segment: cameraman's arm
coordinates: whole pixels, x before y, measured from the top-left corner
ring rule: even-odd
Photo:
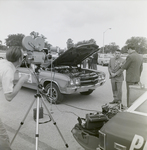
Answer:
[[[14,87],[12,92],[6,93],[5,92],[5,96],[6,100],[11,101],[17,94],[21,88],[25,81],[26,82],[28,79],[28,75],[23,75],[19,80],[15,86]]]

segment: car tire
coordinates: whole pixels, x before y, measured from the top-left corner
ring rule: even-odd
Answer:
[[[89,91],[81,92],[79,93],[82,95],[89,95],[95,90],[87,90]]]
[[[51,103],[52,102],[53,104],[57,104],[61,103],[61,102],[63,99],[63,95],[59,90],[59,89],[56,84],[52,83],[52,99],[51,101],[50,95],[50,91],[49,93],[46,97],[47,100]],[[45,90],[48,91],[51,89],[51,83],[50,83],[46,85]]]

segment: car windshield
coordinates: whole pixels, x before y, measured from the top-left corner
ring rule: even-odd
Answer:
[[[143,113],[147,113],[147,98],[142,104],[138,106],[135,110],[136,111]]]

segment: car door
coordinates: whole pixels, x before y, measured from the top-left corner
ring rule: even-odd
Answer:
[[[36,88],[37,86],[37,81],[36,77],[34,73],[33,66],[31,65],[26,65],[28,66],[24,65],[20,65],[22,66],[18,67],[15,73],[14,78],[14,84],[16,84],[16,83],[23,74],[24,76],[24,74],[29,76],[29,78],[27,82],[23,84],[25,85],[22,86],[33,89],[38,89]]]

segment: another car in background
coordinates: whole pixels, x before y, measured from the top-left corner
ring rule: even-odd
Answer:
[[[104,66],[104,65],[108,65],[111,57],[113,57],[113,55],[111,54],[99,54],[98,57],[98,64]]]
[[[147,54],[143,54],[143,62],[146,63],[147,63]]]

